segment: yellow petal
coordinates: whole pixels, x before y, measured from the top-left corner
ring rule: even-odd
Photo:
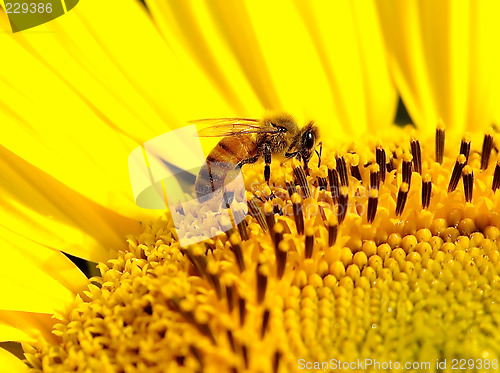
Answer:
[[[260,67],[258,51],[254,49],[255,45],[250,43],[238,43],[249,28],[244,21],[241,9],[235,2],[179,1],[146,1],[155,21],[169,45],[178,57],[187,62],[192,61],[198,64],[210,82],[220,93],[232,108],[233,115],[242,116],[259,116],[265,108],[271,108],[276,106],[276,96],[267,88],[269,78]],[[203,114],[207,117],[213,117],[213,109]],[[213,14],[220,14],[216,18]]]
[[[143,212],[135,205],[131,191],[127,163],[128,154],[142,142],[183,124],[187,120],[209,115],[227,115],[229,111],[225,102],[195,66],[179,61],[157,31],[149,16],[137,1],[112,1],[104,3],[91,0],[81,3],[65,16],[27,31],[0,38],[0,49],[3,55],[0,88],[2,95],[0,106],[0,122],[3,127],[1,144],[24,159],[95,202],[131,217],[138,217]],[[0,12],[0,30],[8,32],[9,26],[5,13]]]
[[[29,372],[28,366],[19,359],[7,351],[0,347],[0,371],[3,372],[8,373],[12,372],[21,373]]]
[[[337,116],[338,110],[335,110],[335,101],[331,91],[329,82],[324,72],[323,67],[308,32],[308,25],[303,23],[299,13],[292,3],[280,1],[274,2],[255,1],[247,3],[248,21],[252,27],[259,47],[262,52],[263,62],[271,77],[270,86],[275,88],[275,97],[279,97],[281,108],[294,113],[299,117],[316,120],[320,125],[325,125],[342,130],[342,117]],[[346,132],[351,129],[350,123],[345,123]]]
[[[422,128],[434,129],[438,120],[442,119],[448,127],[461,131],[473,129],[478,130],[483,129],[491,124],[494,107],[498,99],[498,67],[500,60],[500,54],[495,45],[499,30],[498,19],[500,3],[496,1],[459,2],[450,0],[439,1],[425,0],[413,0],[392,2],[381,0],[377,1],[381,24],[390,57],[390,63],[396,85],[411,116],[415,123]]]
[[[396,102],[396,93],[389,74],[380,28],[373,3],[369,1],[361,2],[313,2],[295,1],[296,6],[306,25],[316,52],[319,56],[324,74],[328,80],[333,99],[332,104],[335,108],[335,112],[346,133],[354,134],[362,134],[368,129],[372,131],[383,130],[393,122]]]
[[[135,220],[124,217],[106,208],[101,206],[69,188],[6,149],[0,146],[0,190],[2,197],[0,208],[0,226],[4,233],[0,237],[4,240],[3,251],[9,251],[12,247],[21,249],[26,253],[47,249],[61,250],[76,256],[95,261],[103,261],[110,257],[111,253],[124,245],[125,235],[139,230],[139,223]]]
[[[69,258],[59,251],[40,244],[35,237],[30,237],[33,231],[25,231],[23,235],[17,233],[0,225],[1,236],[0,241],[5,252],[6,257],[10,259],[10,254],[15,256],[12,258],[21,257],[21,262],[36,266],[40,270],[53,278],[57,284],[62,286],[70,290],[74,293],[80,292],[86,289],[88,282],[87,278]],[[31,276],[23,266],[19,264],[17,270],[19,274],[17,277],[23,281],[24,278]]]
[[[0,310],[0,341],[36,342],[38,336],[43,335],[43,338],[52,342],[57,340],[56,336],[52,333],[52,328],[56,321],[52,316],[48,314],[28,312]]]
[[[65,308],[74,298],[75,294],[71,289],[84,290],[85,277],[61,252],[34,244],[29,245],[31,240],[16,235],[4,228],[0,227],[2,251],[2,259],[0,263],[0,280],[2,284],[2,296],[0,300],[0,309],[6,310],[51,313],[58,311],[62,312]],[[28,250],[33,250],[32,256]],[[36,253],[34,249],[40,250]]]

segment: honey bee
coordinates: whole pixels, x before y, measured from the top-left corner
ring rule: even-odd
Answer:
[[[265,181],[269,184],[271,158],[277,156],[287,159],[295,157],[303,162],[307,173],[308,164],[315,150],[321,163],[321,143],[318,143],[318,128],[311,122],[300,129],[291,115],[285,114],[276,114],[260,119],[232,118],[204,119],[192,122],[208,125],[197,133],[201,137],[223,137],[207,156],[206,161],[198,173],[195,184],[195,189],[197,196],[200,201],[206,196],[223,187],[228,172],[247,164],[252,164],[261,159],[265,161],[264,174]],[[315,149],[320,145],[320,153]]]

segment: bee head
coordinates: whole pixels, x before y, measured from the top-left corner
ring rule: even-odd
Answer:
[[[312,121],[308,125],[303,128],[301,132],[300,142],[300,146],[302,158],[307,159],[311,157],[312,152],[316,146],[319,134],[317,128]]]

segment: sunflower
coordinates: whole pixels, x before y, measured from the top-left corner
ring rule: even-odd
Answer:
[[[355,371],[453,371],[493,371],[499,368],[498,322],[500,254],[497,242],[500,235],[498,139],[494,122],[497,117],[499,53],[493,47],[499,11],[497,2],[407,1],[322,2],[286,1],[106,1],[86,0],[62,18],[11,36],[6,14],[0,11],[2,61],[0,119],[3,124],[0,152],[2,278],[0,367],[6,371],[101,371],[105,372],[246,371],[279,372],[321,369]],[[265,182],[261,165],[243,167],[250,215],[233,229],[196,245],[181,247],[169,211],[146,211],[134,205],[126,162],[131,151],[147,140],[201,117],[259,117],[268,110],[292,112],[300,124],[313,118],[320,129],[324,148],[320,163],[315,156],[306,170],[299,161],[272,162],[270,184]],[[399,95],[415,125],[402,128],[392,125]],[[78,257],[97,265],[98,273],[89,280],[74,263]]]

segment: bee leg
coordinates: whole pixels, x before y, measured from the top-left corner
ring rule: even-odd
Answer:
[[[304,170],[305,173],[308,177],[309,175],[309,170],[308,163],[310,158],[308,159],[307,159],[304,157],[303,156]]]
[[[299,151],[294,151],[296,152],[289,152],[291,153],[287,152],[286,151],[285,156],[287,159],[295,157],[299,154]]]
[[[256,154],[256,155],[250,158],[246,159],[243,160],[238,163],[236,167],[239,169],[241,169],[243,165],[247,164],[251,164],[256,163],[259,157],[259,154]]]
[[[224,191],[223,195],[224,205],[225,203],[225,208],[230,208],[230,206],[234,198],[234,192],[232,191]]]
[[[225,190],[223,194],[223,206],[226,208],[230,208],[231,203],[234,199],[234,192]],[[258,161],[259,156],[258,154],[250,158],[241,161],[236,165],[236,169],[241,169],[244,164],[252,164]]]
[[[271,152],[268,144],[264,144],[263,154],[264,156],[265,165],[264,174],[265,180],[269,186],[270,174]]]

